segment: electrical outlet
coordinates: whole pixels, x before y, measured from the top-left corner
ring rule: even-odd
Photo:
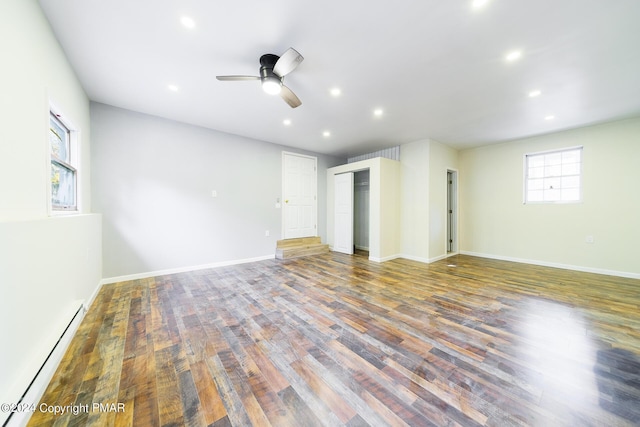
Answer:
[[[212,190],[211,192],[211,196],[212,198],[216,198],[217,196],[217,192],[216,190]]]
[[[585,242],[585,243],[589,244],[593,244],[594,242],[594,237],[591,235],[587,236],[586,235]]]

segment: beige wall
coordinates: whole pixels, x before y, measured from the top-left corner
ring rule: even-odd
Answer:
[[[35,1],[13,0],[3,0],[0,4],[0,50],[4,58],[0,72],[4,84],[0,98],[0,115],[2,122],[0,129],[0,156],[3,160],[3,166],[0,170],[0,221],[22,220],[29,218],[40,218],[47,215],[47,179],[50,172],[47,166],[49,103],[52,102],[67,115],[81,132],[80,143],[81,164],[85,165],[80,176],[80,197],[84,212],[90,212],[90,196],[89,141],[90,137],[89,102],[84,92],[40,9]]]
[[[428,262],[429,258],[429,146],[429,140],[422,140],[402,145],[400,150],[401,160],[401,221],[402,239],[401,252],[404,257],[423,262]]]
[[[80,131],[80,156],[79,188],[83,214],[90,212],[90,156],[89,101],[54,36],[36,1],[4,0],[0,4],[0,50],[4,58],[0,73],[3,89],[0,98],[0,156],[4,164],[0,171],[0,324],[5,326],[0,334],[2,345],[0,368],[0,402],[16,403],[70,320],[70,313],[78,309],[80,301],[88,301],[100,282],[101,244],[100,217],[96,215],[77,215],[53,218],[49,216],[47,194],[50,170],[48,163],[49,103],[54,103]],[[8,414],[3,412],[0,416],[0,424]]]
[[[452,148],[433,140],[422,140],[406,144],[401,146],[401,201],[402,257],[423,262],[430,262],[447,256],[446,238],[447,216],[447,170],[457,170],[458,164],[458,151]]]
[[[400,252],[401,244],[400,213],[401,208],[400,203],[401,199],[400,194],[401,166],[398,161],[391,160],[384,158],[378,158],[380,175],[379,183],[380,187],[380,250],[379,259],[384,260],[396,258]]]
[[[631,119],[462,151],[459,158],[460,166],[461,250],[466,253],[566,267],[590,271],[640,277],[640,259],[637,248],[640,237],[640,167],[640,119]],[[523,204],[523,156],[527,153],[575,146],[584,146],[583,177],[583,202],[574,204]],[[594,244],[585,243],[586,236],[593,236]]]
[[[447,171],[450,170],[458,171],[458,151],[450,147],[435,141],[431,140],[430,144],[429,167],[429,260],[433,261],[447,256]]]

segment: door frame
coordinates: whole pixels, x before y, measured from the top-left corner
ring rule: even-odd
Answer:
[[[313,213],[312,211],[313,218],[312,218],[314,225],[314,234],[311,236],[318,236],[318,175],[318,166],[317,168],[318,161],[317,157],[293,152],[282,151],[281,162],[282,185],[281,190],[281,197],[276,201],[276,205],[280,207],[282,211],[281,214],[281,238],[286,240],[286,227],[285,210],[286,182],[285,157],[290,156],[300,157],[308,159],[313,159],[314,163],[314,181],[313,186],[314,194]]]
[[[446,172],[447,173],[446,182],[447,188],[446,192],[447,196],[446,211],[446,238],[445,242],[446,252],[447,255],[453,255],[459,253],[459,202],[458,185],[459,179],[458,174],[458,170],[454,169],[448,168]]]
[[[369,237],[370,229],[369,231],[371,203],[370,200],[370,168],[365,169],[353,172],[354,174],[354,193],[353,191],[354,199],[354,225],[353,223],[354,231],[354,246],[356,249],[363,250],[369,252],[369,245],[370,235]],[[367,172],[369,179],[367,183],[367,187],[366,192],[367,192],[366,211],[366,225],[367,223],[366,232],[366,247],[360,246],[358,244],[356,237],[358,235],[357,226],[359,224],[359,220],[364,219],[358,215],[361,213],[356,210],[356,201],[359,195],[361,195],[363,190],[359,189],[356,180],[357,175],[362,172]]]

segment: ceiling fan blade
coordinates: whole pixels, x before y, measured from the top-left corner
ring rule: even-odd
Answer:
[[[278,60],[273,68],[273,72],[278,76],[282,77],[288,74],[294,70],[305,58],[293,48],[289,48]]]
[[[254,76],[253,76],[252,76],[230,75],[232,76],[216,76],[216,79],[222,81],[239,81],[256,80],[260,80],[260,77]]]
[[[281,96],[284,100],[291,108],[295,108],[301,105],[302,103],[298,97],[287,87],[284,85],[282,85],[280,94]]]

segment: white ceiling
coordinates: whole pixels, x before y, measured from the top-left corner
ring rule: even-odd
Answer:
[[[473,9],[471,0],[326,0],[322,1],[272,0],[217,1],[211,0],[39,0],[42,7],[90,99],[94,101],[235,134],[323,153],[348,156],[427,138],[460,148],[487,144],[623,118],[640,115],[640,0],[490,0],[482,9]],[[261,91],[259,82],[220,82],[214,76],[233,74],[258,75],[259,57],[265,53],[282,54],[288,47],[295,47],[306,59],[285,81],[303,102],[301,107],[292,110],[284,101]],[[179,23],[182,16],[190,16],[197,24],[191,31]],[[522,58],[508,63],[504,57],[514,49],[522,50]],[[328,91],[335,86],[342,90],[341,97],[332,97]],[[376,107],[385,110],[381,118],[372,116]],[[532,99],[527,94],[536,88],[543,93]],[[176,93],[167,88],[170,83],[180,88]],[[332,133],[328,138],[321,136],[326,129]],[[291,126],[283,125],[283,119],[291,119]]]

